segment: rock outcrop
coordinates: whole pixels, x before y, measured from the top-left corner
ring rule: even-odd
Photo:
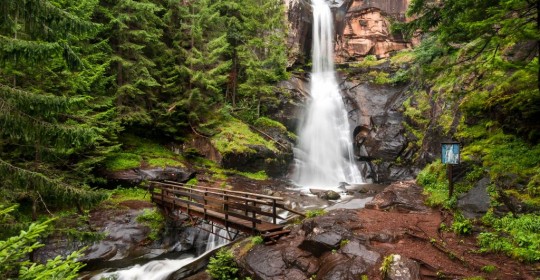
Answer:
[[[336,61],[341,62],[358,60],[367,55],[375,55],[380,58],[388,56],[390,52],[411,47],[411,42],[404,40],[400,34],[391,34],[390,29],[390,21],[406,21],[405,13],[409,4],[409,0],[336,0],[328,1],[334,13],[336,36]],[[304,63],[311,53],[312,35],[311,20],[312,22],[310,0],[286,0],[289,35],[287,42],[289,53],[289,66],[299,63]]]
[[[185,183],[190,179],[195,177],[195,171],[188,168],[178,167],[168,167],[164,168],[158,167],[145,168],[141,167],[137,168],[106,173],[105,176],[109,181],[111,185],[118,186],[116,185],[136,186],[146,180],[162,181],[167,180]]]
[[[318,279],[358,279],[370,269],[381,259],[381,255],[365,245],[366,241],[354,234],[354,230],[362,227],[360,219],[354,210],[335,210],[326,215],[311,219],[296,227],[288,237],[284,238],[277,244],[273,246],[257,246],[245,254],[238,252],[240,266],[255,279],[308,279],[316,274]],[[240,251],[242,246],[238,247]]]
[[[405,181],[403,182],[397,182],[387,187],[375,196],[372,201],[366,203],[365,208],[370,209],[383,210],[387,211],[391,210],[401,212],[426,212],[430,209],[424,205],[422,192],[424,190],[413,181]]]
[[[346,107],[349,113],[349,123],[353,132],[355,147],[355,153],[361,161],[366,163],[361,165],[363,177],[377,183],[389,183],[395,181],[413,179],[418,170],[415,166],[408,164],[416,151],[408,144],[415,139],[410,139],[403,124],[405,120],[403,114],[402,105],[406,98],[406,86],[392,85],[378,85],[352,77],[361,77],[362,73],[344,75],[340,90],[344,96]],[[393,73],[390,67],[383,64],[379,70],[385,72]]]
[[[338,36],[336,44],[336,59],[338,62],[351,61],[355,61],[367,55],[374,55],[379,58],[388,57],[390,52],[408,48],[411,47],[410,42],[403,40],[402,36],[390,33],[390,19],[398,21],[404,21],[407,4],[407,0],[397,1],[374,1],[354,0],[347,12],[344,21],[337,26]]]

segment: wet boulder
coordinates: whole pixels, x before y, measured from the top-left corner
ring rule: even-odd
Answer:
[[[143,167],[113,172],[107,172],[105,176],[111,184],[117,185],[118,184],[130,186],[136,186],[146,180],[164,181],[166,180],[185,183],[192,178],[194,178],[196,174],[193,170],[187,168],[177,167],[170,167],[142,168]]]
[[[424,190],[413,181],[405,181],[403,182],[397,182],[390,185],[374,197],[372,201],[366,203],[365,208],[369,209],[384,210],[392,210],[400,212],[426,212],[430,209],[424,205],[422,191]]]
[[[417,262],[405,257],[396,254],[392,256],[392,261],[386,274],[385,280],[421,280],[420,273],[420,266]]]

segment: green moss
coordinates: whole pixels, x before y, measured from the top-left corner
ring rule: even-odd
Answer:
[[[446,177],[446,170],[444,165],[439,161],[437,161],[428,165],[418,174],[417,179],[417,183],[424,187],[424,193],[428,196],[426,199],[426,204],[433,207],[438,206],[443,206],[447,203],[448,199],[448,183]]]
[[[108,191],[109,193],[109,197],[108,201],[110,201],[114,203],[118,203],[123,201],[132,200],[150,201],[150,196],[148,193],[148,191],[142,188],[116,188],[116,189]]]
[[[165,167],[169,166],[176,167],[185,167],[184,163],[185,159],[181,156],[176,154],[165,147],[149,140],[131,135],[124,135],[121,140],[123,144],[122,148],[123,152],[113,154],[106,159],[105,164],[105,168],[109,171],[117,171],[131,169],[140,167],[143,161],[154,167]]]
[[[392,83],[392,81],[389,77],[390,74],[386,72],[380,71],[371,71],[367,74],[371,77],[372,82],[379,85],[390,84]]]
[[[253,180],[266,180],[269,178],[265,171],[259,171],[255,173],[245,172],[238,172],[236,173],[240,175],[249,178]]]
[[[279,122],[268,118],[266,117],[261,117],[257,119],[254,124],[256,127],[265,128],[276,128],[282,132],[284,133],[288,131],[287,130],[285,126]]]
[[[184,163],[175,159],[169,158],[149,158],[147,161],[148,165],[152,166],[153,167],[160,167],[164,168],[168,166],[171,167],[184,167],[185,165]]]
[[[121,138],[121,139],[124,144],[124,149],[128,150],[133,153],[143,156],[150,157],[164,157],[164,158],[177,156],[175,153],[165,147],[147,139],[138,137],[131,135],[127,135]]]
[[[517,174],[522,180],[537,175],[538,168],[540,167],[540,145],[531,145],[512,135],[504,134],[501,130],[497,130],[485,139],[478,140],[464,147],[462,154],[464,159],[474,159],[481,158],[484,166],[489,167],[489,173],[492,179],[496,180],[502,176],[509,174]]]
[[[538,196],[532,196],[527,192],[521,192],[515,189],[511,189],[509,190],[505,190],[505,193],[509,196],[515,197],[524,203],[529,207],[532,209],[540,209],[540,197]]]
[[[116,153],[108,157],[105,161],[105,168],[109,171],[117,171],[130,169],[139,167],[143,158],[139,155],[125,152],[120,153]]]
[[[396,52],[390,59],[391,65],[400,65],[410,63],[415,59],[415,55],[413,51],[411,50],[403,50]]]
[[[157,240],[161,231],[162,231],[165,225],[165,219],[161,213],[155,209],[150,210],[148,209],[144,209],[143,213],[136,218],[136,221],[149,227],[150,228],[149,239],[152,240]]]
[[[278,151],[273,142],[267,140],[250,130],[248,125],[232,117],[223,122],[220,128],[220,132],[211,138],[211,142],[222,155],[225,155],[231,153],[256,153],[257,151],[249,146],[263,146],[277,153]]]
[[[376,66],[382,64],[388,60],[385,59],[377,60],[376,56],[372,55],[368,55],[361,61],[349,64],[349,67],[353,67],[357,68],[368,67]]]

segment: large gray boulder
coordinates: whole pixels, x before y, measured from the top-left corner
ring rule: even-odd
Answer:
[[[473,189],[459,197],[458,200],[457,205],[464,217],[469,218],[478,218],[483,216],[488,210],[490,206],[490,198],[488,193],[487,188],[490,183],[490,179],[486,177],[482,179],[476,183]]]

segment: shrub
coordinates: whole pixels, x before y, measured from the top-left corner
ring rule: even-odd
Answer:
[[[229,280],[238,279],[238,268],[231,250],[224,248],[220,248],[217,252],[215,256],[211,257],[209,263],[207,267],[207,271],[213,279],[224,280]]]
[[[315,210],[308,210],[306,213],[306,218],[313,218],[319,216],[320,216],[326,213],[324,209],[317,209]]]
[[[494,232],[486,232],[479,234],[478,239],[482,252],[501,252],[519,260],[527,262],[533,262],[540,261],[540,215],[536,214],[526,214],[519,216],[514,216],[512,213],[500,219],[495,218],[490,212],[482,219],[494,228]]]

